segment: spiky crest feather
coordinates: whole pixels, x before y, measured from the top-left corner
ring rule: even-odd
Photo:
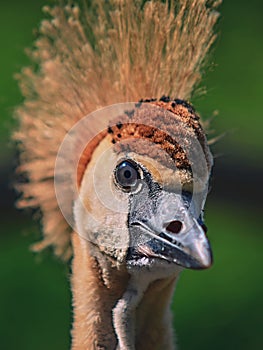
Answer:
[[[18,185],[24,196],[19,202],[19,207],[40,207],[43,215],[43,224],[44,240],[34,246],[35,250],[40,250],[50,245],[54,246],[55,254],[65,259],[71,256],[70,239],[70,229],[59,210],[55,195],[53,181],[55,160],[59,146],[68,130],[84,116],[100,107],[120,102],[135,101],[148,97],[159,97],[165,94],[184,99],[190,98],[194,88],[200,81],[202,69],[208,52],[215,39],[213,28],[219,15],[215,10],[221,1],[191,0],[166,1],[120,0],[109,0],[106,7],[103,0],[94,0],[90,6],[87,1],[80,5],[61,5],[43,8],[50,18],[42,21],[39,36],[30,55],[34,67],[24,68],[19,78],[21,90],[25,100],[22,106],[17,109],[16,113],[20,121],[20,127],[13,137],[21,143],[21,165],[19,172],[25,172],[30,182]]]

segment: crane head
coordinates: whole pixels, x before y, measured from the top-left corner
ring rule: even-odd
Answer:
[[[139,104],[137,108],[114,120],[92,154],[80,182],[79,198],[75,202],[74,214],[78,233],[101,251],[120,263],[129,266],[169,265],[195,269],[208,268],[212,263],[212,253],[206,234],[207,230],[203,220],[203,212],[212,164],[212,158],[198,117],[191,106],[180,100],[170,101],[161,101]]]

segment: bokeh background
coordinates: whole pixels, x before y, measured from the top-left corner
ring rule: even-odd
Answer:
[[[220,112],[212,124],[217,134],[227,133],[213,148],[216,158],[212,191],[209,195],[206,212],[209,234],[213,247],[215,264],[211,270],[199,272],[185,271],[179,281],[173,305],[175,316],[175,326],[180,350],[237,349],[262,349],[263,311],[262,206],[263,154],[263,44],[263,2],[259,0],[226,0],[221,7],[220,34],[213,55],[213,69],[208,71],[204,81],[208,91],[206,96],[195,98],[194,104],[204,117],[209,118],[216,109]],[[10,349],[29,350],[38,349],[61,350],[69,348],[70,341],[69,334],[71,318],[69,282],[70,269],[55,259],[49,251],[35,256],[28,247],[40,237],[39,223],[32,221],[32,213],[19,212],[14,207],[15,195],[12,189],[13,170],[18,156],[10,140],[10,131],[15,125],[12,115],[14,107],[23,101],[13,75],[29,62],[23,49],[30,46],[35,37],[33,29],[37,27],[42,16],[41,9],[46,0],[13,0],[0,3],[0,135],[0,344],[2,350]]]

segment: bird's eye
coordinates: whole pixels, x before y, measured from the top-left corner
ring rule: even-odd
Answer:
[[[133,162],[125,160],[118,165],[115,170],[115,177],[117,184],[125,190],[130,190],[135,189],[137,185],[140,178],[140,173],[139,175],[138,167]]]

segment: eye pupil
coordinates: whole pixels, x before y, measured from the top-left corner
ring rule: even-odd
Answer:
[[[135,188],[138,183],[138,178],[139,180],[140,176],[138,169],[138,166],[134,163],[130,161],[123,161],[116,167],[115,172],[115,179],[118,185],[124,189],[125,190],[130,190],[133,188]]]
[[[128,179],[129,179],[132,175],[130,170],[125,170],[124,173],[124,177]]]

